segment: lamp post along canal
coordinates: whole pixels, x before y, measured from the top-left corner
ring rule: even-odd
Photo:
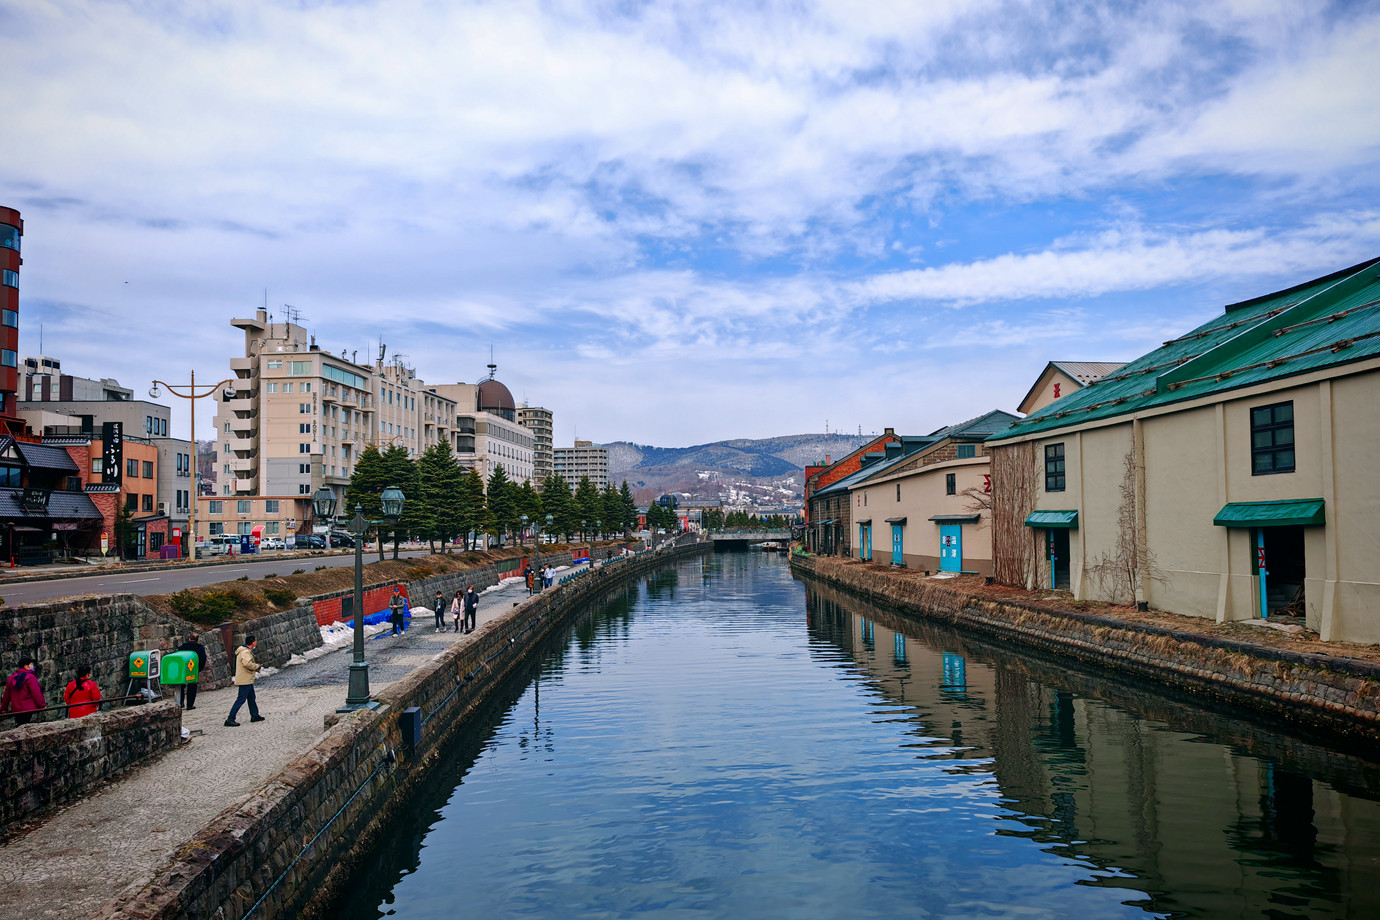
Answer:
[[[534,542],[534,555],[533,570],[535,574],[533,581],[533,593],[539,593],[544,589],[545,583],[540,562],[540,539],[542,531],[541,519],[530,520]],[[549,530],[554,520],[552,514],[546,514],[545,519],[546,528]],[[525,527],[529,524],[529,517],[524,514],[519,518]]]
[[[190,375],[190,383],[174,385],[154,378],[148,394],[155,399],[159,398],[159,386],[166,387],[171,394],[189,401],[190,409],[190,454],[192,466],[192,493],[189,511],[189,559],[195,563],[197,557],[196,510],[199,493],[199,469],[195,422],[196,400],[213,395],[224,386],[223,398],[227,401],[232,400],[238,396],[234,386],[235,378],[230,378],[197,388],[194,369]]]
[[[405,497],[401,490],[390,486],[381,495],[383,520],[369,520],[364,517],[362,505],[356,504],[354,517],[348,531],[354,536],[355,550],[353,613],[353,659],[349,667],[347,696],[344,707],[336,711],[344,712],[365,708],[375,708],[378,704],[371,701],[368,667],[365,655],[363,564],[363,551],[364,537],[371,524],[395,523],[401,518]],[[337,502],[333,492],[323,486],[313,497],[313,507],[318,517],[333,521]]]

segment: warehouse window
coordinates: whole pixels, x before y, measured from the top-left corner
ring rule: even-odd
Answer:
[[[968,444],[961,444],[956,446],[956,457],[960,459],[971,458],[975,457],[976,453],[976,445]]]
[[[1045,446],[1045,491],[1050,492],[1064,491],[1066,486],[1065,451],[1063,442]]]
[[[1251,415],[1252,457],[1252,475],[1294,472],[1295,468],[1294,421],[1291,401],[1272,405],[1252,408]]]
[[[952,473],[948,473],[946,476],[946,495],[956,495],[956,474]]]

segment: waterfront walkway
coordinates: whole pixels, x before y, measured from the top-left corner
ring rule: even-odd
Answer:
[[[223,725],[237,692],[234,687],[199,693],[196,709],[183,714],[183,728],[200,731],[191,741],[48,817],[39,827],[9,839],[0,849],[0,917],[34,920],[86,920],[126,888],[140,889],[174,853],[215,816],[261,786],[319,738],[324,730],[324,718],[343,703],[352,646],[348,645],[301,665],[287,667],[257,681],[257,701],[265,722],[250,724],[247,710],[241,709],[238,729]],[[375,694],[440,654],[448,645],[472,640],[470,636],[435,630],[431,615],[416,615],[408,632],[398,638],[380,634],[366,644],[372,690]],[[525,584],[516,578],[482,595],[477,620],[479,628],[526,598]]]

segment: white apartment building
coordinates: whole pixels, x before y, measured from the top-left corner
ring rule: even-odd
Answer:
[[[609,482],[609,460],[607,448],[589,441],[576,440],[571,448],[555,448],[553,454],[554,471],[566,480],[573,489],[579,482],[582,477],[587,476],[601,491]]]

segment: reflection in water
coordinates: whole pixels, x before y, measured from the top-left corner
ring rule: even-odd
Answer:
[[[912,622],[833,591],[793,583],[781,561],[747,554],[726,554],[665,569],[558,635],[458,738],[420,796],[384,838],[337,914],[347,917],[705,917],[1371,917],[1379,915],[1380,767],[1375,762],[1294,739],[1140,685],[1082,672],[934,625]]]

